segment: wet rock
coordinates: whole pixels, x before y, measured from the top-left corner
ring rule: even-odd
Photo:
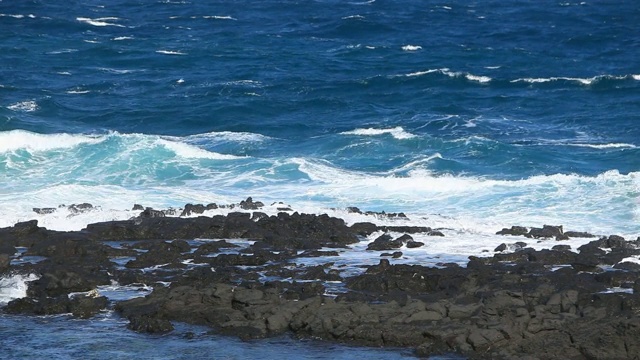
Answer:
[[[42,215],[54,213],[57,209],[55,208],[33,208],[32,210],[36,213]]]
[[[150,316],[146,315],[133,315],[128,318],[129,322],[127,327],[132,330],[137,332],[146,333],[157,334],[166,333],[174,330],[173,326],[168,320]]]
[[[571,238],[592,238],[597,236],[586,232],[568,231],[564,233],[567,236]]]
[[[379,251],[386,250],[398,249],[398,248],[402,247],[403,243],[399,238],[394,240],[390,234],[386,233],[381,235],[368,245],[367,250],[375,250]]]
[[[562,225],[558,226],[544,225],[543,228],[531,228],[525,236],[532,238],[554,238],[557,240],[567,240],[568,236],[564,234]]]
[[[190,250],[189,245],[183,240],[181,241],[175,241],[170,243],[160,242],[154,243],[147,252],[140,254],[136,259],[129,261],[124,265],[128,268],[134,268],[136,269],[145,268],[157,265],[175,263],[179,262],[182,258],[182,253]]]
[[[368,222],[359,222],[361,223],[356,223],[351,226],[351,230],[355,233],[362,236],[367,236],[374,232],[378,230],[378,226],[372,223]]]
[[[159,210],[155,210],[149,207],[148,207],[138,215],[141,218],[149,218],[164,217],[166,216],[164,212]]]
[[[143,211],[145,209],[142,205],[138,204],[134,204],[132,210],[133,211]]]
[[[107,307],[108,303],[108,299],[103,296],[96,296],[91,294],[89,295],[81,295],[73,297],[69,302],[68,309],[75,317],[86,318],[92,317]]]
[[[510,229],[504,228],[496,233],[498,235],[507,235],[522,236],[526,235],[529,231],[526,227],[518,226],[512,226]]]
[[[11,260],[9,255],[4,253],[0,253],[0,274],[1,274],[10,268],[10,261]]]
[[[425,245],[423,242],[419,242],[411,240],[407,242],[406,245],[407,248],[416,248],[421,247]]]
[[[72,213],[77,214],[98,209],[98,208],[89,203],[82,203],[80,204],[73,204],[68,206],[67,209]]]
[[[240,207],[245,210],[257,210],[263,207],[264,207],[264,203],[260,202],[261,201],[254,202],[252,198],[248,197],[247,199],[240,202]]]
[[[202,204],[192,204],[188,203],[190,204],[186,204],[181,214],[180,213],[180,217],[188,216],[194,214],[201,214],[208,210],[212,210],[220,208],[217,204],[213,203],[207,204],[206,206]]]

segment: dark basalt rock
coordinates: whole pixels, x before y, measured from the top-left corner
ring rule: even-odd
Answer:
[[[208,210],[217,209],[218,205],[214,203],[211,203],[205,206],[206,205],[200,204],[192,204],[188,203],[190,204],[186,204],[181,214],[180,213],[180,217],[188,216],[192,214],[201,214]]]
[[[5,253],[0,253],[0,274],[1,274],[7,270],[9,269],[10,265],[11,259],[9,255]]]
[[[55,208],[33,208],[32,210],[36,213],[42,215],[54,213],[57,209]]]
[[[567,236],[571,238],[593,238],[597,236],[586,232],[568,231],[564,233]]]
[[[134,204],[132,208],[132,211],[141,211],[145,209],[142,205],[138,204]]]
[[[88,203],[83,203],[79,204],[73,204],[68,206],[67,209],[72,213],[76,214],[94,210],[98,208],[96,206],[95,208],[92,204]]]
[[[554,238],[557,240],[566,240],[570,237],[564,234],[562,225],[556,226],[544,225],[543,228],[531,228],[525,236],[531,238]]]
[[[80,317],[90,317],[108,306],[103,297],[77,295],[69,297],[70,292],[88,291],[116,280],[121,284],[155,284],[153,292],[147,296],[115,303],[115,309],[130,322],[129,327],[139,332],[160,333],[171,331],[173,321],[209,326],[213,332],[251,339],[291,332],[297,337],[310,337],[360,345],[413,347],[423,357],[452,352],[473,359],[543,358],[548,359],[575,358],[633,358],[640,350],[637,340],[640,335],[640,294],[639,265],[619,260],[640,254],[636,241],[630,242],[616,236],[603,237],[581,247],[576,255],[566,245],[538,251],[520,243],[503,245],[518,252],[498,253],[491,257],[470,257],[466,267],[455,264],[439,264],[435,267],[393,264],[387,258],[356,276],[333,263],[315,266],[294,264],[300,257],[321,256],[339,256],[339,252],[318,250],[327,247],[342,247],[358,241],[358,237],[385,229],[406,234],[395,239],[388,235],[380,241],[410,245],[414,241],[408,234],[416,232],[427,234],[433,229],[421,227],[380,227],[366,222],[347,227],[343,221],[325,215],[283,214],[272,216],[256,213],[232,213],[226,216],[187,218],[160,217],[91,224],[81,232],[57,232],[38,227],[35,221],[0,229],[0,248],[13,252],[18,244],[26,244],[28,254],[48,257],[42,262],[9,267],[8,271],[27,271],[39,274],[41,278],[28,284],[28,297],[11,301],[2,311],[10,313],[39,314],[71,313]],[[219,250],[233,245],[223,240],[204,243],[194,252],[186,241],[196,238],[248,238],[256,241],[251,246],[221,254]],[[110,259],[115,256],[136,256],[131,263],[139,266],[171,264],[157,272],[117,267]],[[560,228],[545,226],[519,235],[569,235]],[[127,249],[115,249],[103,244],[103,240],[134,240]],[[605,293],[612,287],[633,289],[635,293]],[[603,265],[615,265],[617,271],[602,271]],[[188,259],[199,266],[188,268],[182,262]],[[325,295],[329,292],[341,292],[334,298]],[[323,281],[342,282],[324,286]],[[166,287],[157,281],[170,282]]]
[[[375,250],[379,251],[384,250],[389,250],[396,249],[400,248],[403,244],[402,240],[396,239],[394,240],[392,236],[386,233],[377,238],[372,242],[368,245],[367,250]]]
[[[423,242],[418,242],[411,240],[406,243],[407,248],[416,248],[421,247],[425,245]]]
[[[250,197],[249,197],[245,200],[241,201],[239,205],[241,209],[248,210],[257,210],[263,207],[264,207],[264,203],[260,202],[261,201],[254,202],[252,198]]]
[[[139,218],[149,218],[164,217],[166,216],[164,212],[159,210],[155,210],[149,207],[146,208],[146,209],[139,214]]]
[[[523,236],[527,234],[529,230],[525,227],[519,226],[512,226],[510,229],[504,228],[496,233],[498,235],[506,235]]]
[[[138,332],[144,333],[159,334],[166,333],[174,330],[173,325],[167,320],[149,316],[145,315],[133,315],[128,317],[129,323],[127,327],[132,330]]]

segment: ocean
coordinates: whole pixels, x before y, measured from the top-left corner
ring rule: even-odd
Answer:
[[[487,256],[505,239],[495,232],[509,226],[564,225],[564,229],[635,238],[640,235],[640,27],[640,4],[634,1],[458,1],[377,0],[361,1],[308,0],[212,1],[103,0],[54,2],[0,0],[0,228],[33,218],[51,230],[79,230],[93,222],[134,217],[133,203],[160,209],[195,203],[233,204],[249,197],[267,204],[266,212],[276,212],[280,202],[301,213],[327,213],[353,223],[367,218],[346,208],[406,213],[406,223],[442,229],[446,241],[429,238],[423,248],[410,250],[402,261],[427,265],[445,261],[465,264],[468,255]],[[109,336],[134,337],[133,347],[152,349],[164,358],[194,342],[172,339],[163,354],[156,338],[130,334],[112,314],[88,323],[44,319],[26,320],[0,315],[3,345],[24,342],[24,331],[41,333],[28,341],[57,344],[28,357],[47,358],[67,346],[52,327],[61,327],[79,340],[88,335],[82,327],[107,327]],[[334,358],[345,350],[309,350],[306,344],[283,340],[291,357]],[[31,209],[89,202],[99,209],[77,215],[62,207],[52,214],[37,214]],[[227,358],[253,357],[242,343],[222,338],[233,350]],[[378,358],[411,354],[354,348]],[[378,262],[365,253],[356,251],[343,261]],[[101,346],[83,348],[100,358]],[[540,248],[556,245],[544,242],[530,245]]]

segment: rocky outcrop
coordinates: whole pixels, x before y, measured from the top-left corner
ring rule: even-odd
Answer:
[[[47,230],[34,221],[19,223],[12,227],[0,229],[0,271],[34,272],[40,277],[28,284],[27,297],[9,302],[1,311],[37,315],[70,313],[78,317],[89,317],[111,306],[128,321],[131,330],[148,333],[172,332],[174,321],[209,326],[214,332],[249,339],[271,336],[289,332],[295,335],[368,346],[412,347],[420,357],[453,352],[469,358],[513,359],[520,358],[559,359],[634,359],[640,351],[637,339],[640,334],[640,265],[624,260],[640,257],[640,240],[629,241],[617,235],[598,238],[573,251],[562,243],[549,250],[536,250],[521,242],[501,244],[490,257],[470,257],[466,267],[444,263],[434,267],[402,264],[400,249],[421,246],[410,234],[429,234],[435,230],[427,227],[383,226],[363,222],[348,227],[343,220],[324,215],[285,213],[270,216],[261,212],[232,212],[227,215],[188,217],[150,216],[92,224],[82,231],[64,232]],[[389,251],[376,265],[340,267],[341,250],[378,231],[384,233],[369,244],[368,250]],[[114,282],[155,284],[153,292],[144,297],[110,303],[95,289]],[[500,231],[505,234],[543,239],[560,239],[570,235],[557,225],[531,229],[516,227]],[[25,254],[45,257],[42,262],[10,265],[17,246],[27,247]],[[253,211],[263,205],[249,198],[238,205],[243,210]],[[190,206],[188,215],[196,214],[200,207]],[[303,265],[313,257],[314,265]]]

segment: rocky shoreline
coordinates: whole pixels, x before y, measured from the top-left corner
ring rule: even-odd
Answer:
[[[412,234],[424,234],[436,241],[449,241],[440,230],[417,226],[379,226],[367,221],[348,226],[343,220],[325,215],[298,214],[283,204],[275,216],[260,211],[264,205],[249,198],[235,205],[188,204],[182,209],[155,210],[136,205],[139,216],[129,220],[94,223],[79,231],[62,232],[45,229],[34,220],[0,229],[0,275],[35,273],[40,278],[29,283],[27,297],[13,300],[0,310],[7,313],[34,315],[69,313],[86,319],[110,307],[129,320],[129,328],[138,332],[160,333],[172,331],[174,321],[209,326],[216,333],[251,339],[290,333],[294,335],[367,346],[411,347],[419,357],[453,352],[474,359],[640,359],[640,264],[625,259],[637,259],[640,254],[640,238],[632,241],[615,235],[597,236],[582,232],[564,232],[561,226],[530,228],[516,226],[498,231],[498,235],[522,236],[525,241],[500,245],[489,257],[470,257],[466,267],[444,263],[434,267],[393,263],[403,248],[419,248],[425,244],[413,239]],[[382,232],[364,251],[387,251],[376,265],[362,265],[362,271],[354,275],[335,267],[329,259],[376,232]],[[95,288],[115,283],[122,285],[145,284],[153,286],[153,291],[144,297],[110,303]],[[532,238],[558,242],[551,250],[535,250],[525,244]],[[407,215],[367,212],[351,207],[350,212],[402,221]],[[577,249],[570,249],[562,241],[571,237],[595,239]],[[227,215],[195,216],[222,206],[230,210]],[[91,204],[69,205],[69,211],[92,211]],[[316,258],[318,265],[306,266],[296,262],[303,258]],[[54,213],[57,208],[33,208],[38,215]],[[35,256],[41,261],[19,262],[16,258]]]

